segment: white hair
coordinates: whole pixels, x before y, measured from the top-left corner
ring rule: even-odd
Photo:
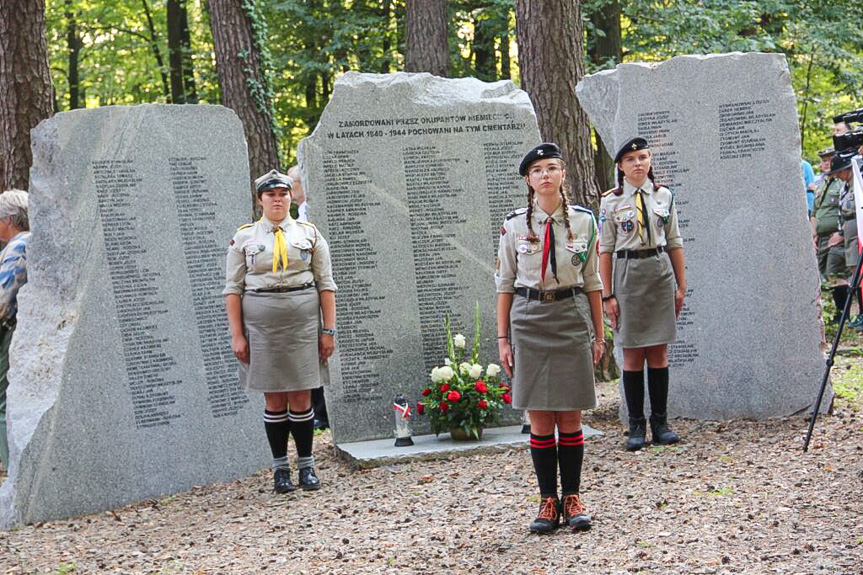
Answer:
[[[22,230],[29,230],[28,205],[28,193],[21,190],[14,189],[3,192],[0,196],[0,219],[12,218],[11,224],[16,228]]]

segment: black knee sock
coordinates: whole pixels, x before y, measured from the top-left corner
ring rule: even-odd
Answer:
[[[287,444],[290,427],[289,417],[287,410],[276,412],[265,410],[264,417],[265,430],[274,460],[274,467],[280,467],[279,463],[287,463]]]
[[[582,429],[572,433],[558,433],[558,461],[560,469],[560,476],[562,496],[579,493],[580,487],[581,472],[584,454],[584,438]]]
[[[557,497],[557,452],[554,434],[543,436],[536,435],[532,433],[530,437],[531,450],[531,454],[540,490],[541,497]]]
[[[314,410],[310,408],[304,412],[296,412],[291,410],[289,416],[291,424],[291,432],[294,438],[298,457],[310,457],[312,454]]]
[[[648,390],[650,399],[652,415],[662,417],[666,415],[669,383],[669,371],[668,367],[660,368],[654,368],[648,367]]]
[[[836,318],[838,319],[841,315],[845,305],[847,296],[849,290],[847,285],[834,286],[832,295],[834,303],[836,307]]]
[[[643,371],[638,371],[624,371],[622,375],[625,398],[630,418],[644,419],[644,378]]]

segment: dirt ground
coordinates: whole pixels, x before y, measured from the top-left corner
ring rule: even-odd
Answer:
[[[592,531],[577,534],[562,529],[547,537],[530,534],[526,528],[538,509],[538,497],[527,450],[355,471],[334,457],[328,432],[316,439],[316,457],[324,487],[320,492],[274,495],[269,470],[232,483],[196,488],[189,492],[104,513],[60,521],[46,522],[0,533],[0,574],[41,573],[300,573],[307,574],[406,573],[538,574],[555,573],[863,573],[863,358],[845,356],[835,366],[838,394],[833,414],[819,419],[809,453],[800,450],[807,423],[802,418],[719,422],[676,421],[673,426],[684,438],[678,446],[650,448],[635,454],[624,452],[624,429],[615,416],[619,400],[614,384],[601,384],[601,407],[586,416],[586,422],[607,434],[587,444],[582,487],[583,497],[595,521]]]

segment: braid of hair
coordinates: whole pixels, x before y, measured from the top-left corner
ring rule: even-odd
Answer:
[[[624,184],[624,175],[623,171],[619,168],[617,170],[617,177],[618,187],[622,190],[623,190]]]
[[[568,213],[568,206],[567,196],[562,185],[559,192],[562,200],[562,204],[564,216],[564,221],[567,232],[567,236],[569,241],[571,241],[575,238],[571,229],[569,216]]]
[[[654,187],[654,189],[658,189],[661,185],[656,183],[652,165],[651,166],[648,171],[647,177],[652,183]]]
[[[532,218],[533,206],[534,194],[534,190],[528,183],[528,199],[526,215],[526,221],[529,233],[529,238],[533,240],[538,239],[532,228]]]

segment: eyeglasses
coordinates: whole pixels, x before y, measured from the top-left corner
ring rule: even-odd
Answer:
[[[537,167],[530,169],[528,173],[530,177],[541,177],[545,172],[550,176],[555,176],[561,173],[562,169],[558,166],[553,165],[546,168],[541,168]]]

